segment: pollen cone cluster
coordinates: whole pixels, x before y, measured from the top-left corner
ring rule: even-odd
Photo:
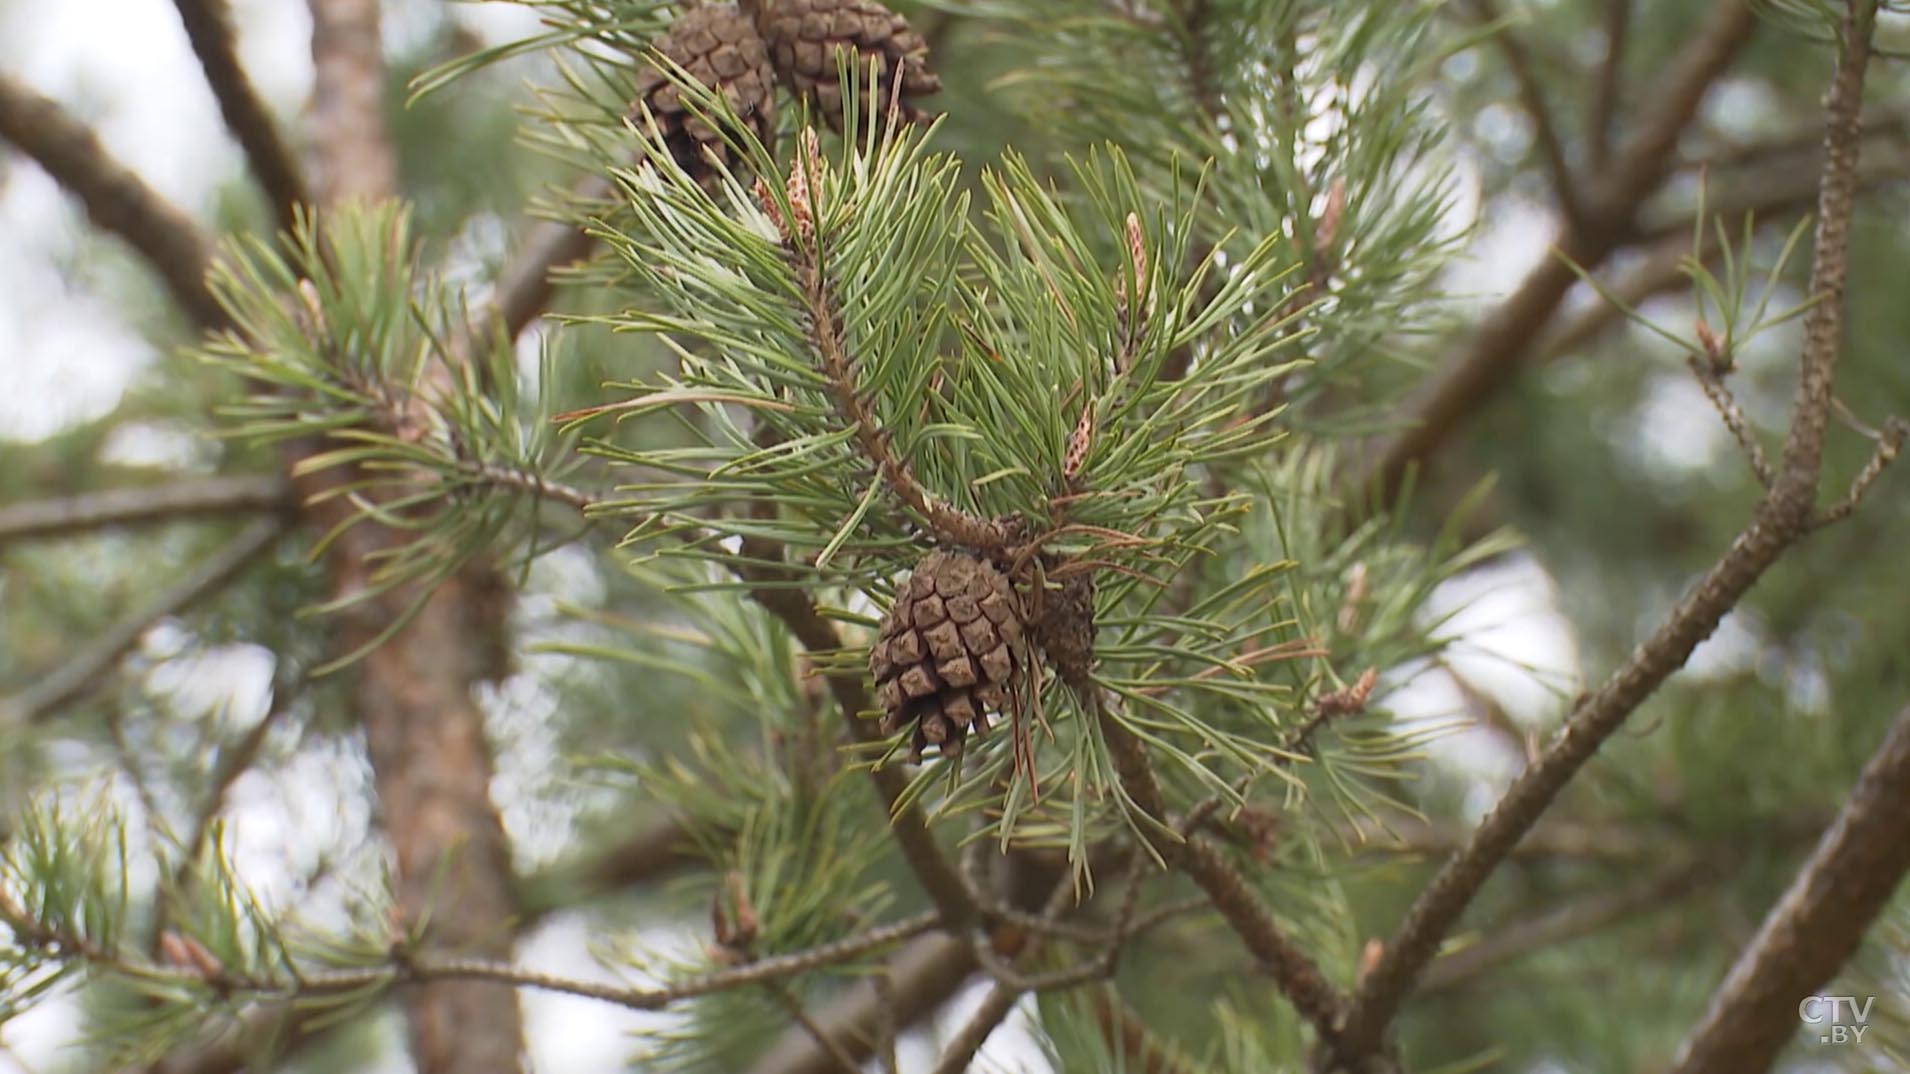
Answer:
[[[767,44],[777,74],[798,98],[805,100],[833,129],[842,130],[845,115],[838,64],[848,67],[856,85],[864,86],[858,112],[869,113],[866,79],[874,66],[877,114],[886,114],[893,101],[901,121],[917,122],[926,115],[910,98],[938,93],[941,80],[927,67],[927,43],[904,19],[875,0],[751,0],[758,28]]]
[[[885,734],[914,723],[910,757],[918,762],[929,745],[938,746],[943,757],[960,757],[967,732],[986,732],[989,715],[1002,713],[1019,687],[1026,664],[1024,612],[1008,578],[992,564],[962,552],[933,552],[918,564],[881,625],[870,659]]]
[[[668,32],[654,43],[655,52],[683,70],[674,74],[654,57],[646,58],[637,75],[634,117],[640,125],[645,122],[645,111],[676,163],[707,190],[719,180],[722,166],[738,172],[742,166],[741,158],[727,143],[707,109],[701,117],[679,82],[685,76],[722,96],[749,131],[767,145],[774,135],[774,72],[763,40],[751,19],[733,4],[710,4],[689,9],[673,22]]]

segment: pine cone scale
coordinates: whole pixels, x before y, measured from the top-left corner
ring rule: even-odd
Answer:
[[[875,72],[878,110],[886,112],[893,102],[902,121],[919,122],[926,114],[908,98],[938,93],[941,81],[927,68],[927,43],[904,19],[875,0],[760,0],[755,17],[778,75],[834,129],[843,128],[844,110],[838,72],[839,58],[855,79],[867,78],[872,66]]]
[[[734,4],[711,4],[684,11],[654,46],[656,52],[697,82],[722,96],[750,134],[766,144],[774,137],[774,65],[754,22]],[[651,123],[677,164],[707,190],[715,186],[724,168],[740,172],[744,161],[725,141],[724,132],[696,113],[662,63],[651,59],[639,70],[635,84],[634,119]]]
[[[910,758],[919,761],[924,750],[933,745],[947,758],[960,757],[967,732],[986,733],[989,714],[1003,711],[1026,664],[1023,626],[1018,600],[1007,578],[992,564],[964,553],[936,552],[925,558],[902,586],[869,654],[885,734],[914,724]]]

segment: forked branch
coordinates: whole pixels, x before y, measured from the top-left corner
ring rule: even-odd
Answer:
[[[1860,136],[1859,110],[1876,4],[1854,3],[1840,39],[1840,53],[1827,104],[1825,151],[1810,291],[1817,299],[1806,319],[1799,390],[1782,461],[1773,484],[1729,549],[1661,625],[1598,690],[1582,697],[1541,756],[1518,776],[1459,853],[1453,856],[1418,897],[1352,1000],[1333,1062],[1352,1071],[1380,1049],[1385,1030],[1442,943],[1487,880],[1607,738],[1680,666],[1782,553],[1811,529],[1835,368],[1842,344],[1842,296]]]

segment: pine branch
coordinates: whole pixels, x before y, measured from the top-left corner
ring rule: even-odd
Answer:
[[[870,774],[889,817],[889,826],[909,866],[946,923],[955,928],[974,920],[978,908],[958,873],[942,851],[918,806],[897,807],[905,798],[908,780],[902,770],[883,764],[872,769]],[[782,550],[764,541],[745,539],[742,557],[731,565],[738,577],[757,584],[751,598],[782,621],[809,652],[819,654],[837,651],[845,647],[834,623],[822,616],[807,592],[763,583],[777,582],[779,572],[756,564],[782,561]],[[862,674],[826,676],[828,684],[853,740],[869,743],[878,737],[873,723],[859,715],[876,709]]]
[[[1672,1069],[1673,1074],[1756,1074],[1769,1069],[1796,1030],[1798,1003],[1832,979],[1859,947],[1864,935],[1910,870],[1910,709],[1904,708],[1864,769],[1837,818],[1714,994],[1707,1013],[1689,1035]]]
[[[94,640],[28,688],[0,701],[0,724],[24,725],[48,718],[61,707],[81,699],[105,683],[113,669],[155,623],[180,613],[221,589],[274,544],[286,529],[283,520],[273,517],[254,521],[223,547],[99,634]]]
[[[0,917],[20,945],[51,954],[60,960],[77,960],[98,971],[133,979],[219,994],[230,1000],[286,1002],[296,1005],[337,997],[359,995],[371,989],[454,981],[481,981],[596,1000],[633,1010],[656,1011],[687,1000],[746,987],[775,983],[797,975],[847,963],[869,953],[899,944],[941,926],[940,918],[931,912],[799,952],[763,959],[697,976],[663,988],[633,988],[568,977],[479,958],[455,958],[394,949],[388,961],[351,969],[301,969],[281,975],[265,975],[213,964],[164,964],[111,949],[86,936],[42,922],[5,891],[0,891]]]
[[[99,228],[126,241],[146,261],[187,316],[200,328],[223,326],[226,318],[204,282],[210,249],[189,216],[163,198],[105,151],[91,130],[54,101],[9,78],[0,75],[0,136],[43,167],[54,180],[79,200],[91,221]]]
[[[817,1017],[817,1025],[828,1038],[846,1043],[858,1056],[872,1050],[882,1020],[892,1019],[897,1025],[910,1026],[941,1006],[979,968],[972,945],[963,937],[938,933],[916,939],[891,958],[885,970],[890,983],[879,988],[869,980],[848,990]],[[806,1032],[797,1029],[778,1040],[749,1069],[750,1074],[837,1074],[834,1057],[816,1046]]]
[[[1284,931],[1241,876],[1206,837],[1191,833],[1179,838],[1169,833],[1166,803],[1144,747],[1113,715],[1104,697],[1095,706],[1099,729],[1108,746],[1125,791],[1142,813],[1143,832],[1161,858],[1187,874],[1206,892],[1210,900],[1293,1005],[1315,1028],[1322,1040],[1334,1040],[1344,1001],[1312,958]]]
[[[277,475],[223,475],[180,479],[163,485],[117,488],[59,498],[0,505],[0,544],[16,540],[70,536],[101,528],[165,522],[185,518],[215,517],[237,513],[285,510],[291,503],[291,487]]]
[[[227,126],[241,145],[251,169],[263,189],[281,228],[289,233],[295,225],[297,207],[310,202],[300,170],[271,113],[245,73],[238,56],[236,34],[227,0],[174,0],[185,29]]]
[[[1639,206],[1656,190],[1670,170],[1679,138],[1695,119],[1702,100],[1749,39],[1757,20],[1746,0],[1718,0],[1653,95],[1654,110],[1643,118],[1639,132],[1604,172],[1577,186],[1582,193],[1583,227],[1567,227],[1556,241],[1559,256],[1543,259],[1504,302],[1488,316],[1464,346],[1406,407],[1401,432],[1377,447],[1354,485],[1391,497],[1410,468],[1432,456],[1480,408],[1517,374],[1531,347],[1578,279],[1572,264],[1589,273],[1606,260],[1625,240]]]
[[[888,488],[944,542],[980,550],[999,551],[1007,546],[1007,536],[1001,524],[967,514],[931,494],[916,478],[909,460],[895,451],[890,433],[882,427],[856,382],[856,361],[842,337],[842,322],[831,290],[822,246],[824,238],[812,228],[805,235],[799,231],[785,240],[805,299],[805,327],[839,413],[853,430],[858,444]],[[805,167],[820,171],[819,156],[812,151],[799,155],[792,177],[792,188],[800,176],[806,186]],[[814,132],[808,132],[806,145],[813,144]]]
[[[1807,317],[1797,401],[1776,482],[1758,504],[1751,520],[1719,561],[1679,603],[1667,619],[1596,692],[1582,697],[1538,760],[1524,770],[1484,819],[1466,847],[1447,863],[1417,899],[1353,999],[1335,1057],[1350,1070],[1379,1049],[1383,1033],[1420,974],[1482,886],[1599,746],[1679,667],[1783,552],[1810,530],[1835,365],[1842,342],[1842,290],[1861,133],[1859,111],[1872,17],[1851,15],[1826,108],[1825,161],[1820,189],[1817,234],[1809,291],[1818,298]]]

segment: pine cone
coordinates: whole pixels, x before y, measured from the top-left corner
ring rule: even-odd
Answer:
[[[750,19],[732,3],[695,7],[680,15],[654,46],[655,51],[682,68],[692,79],[722,94],[749,130],[766,145],[774,135],[774,74],[764,42]],[[721,133],[693,110],[679,86],[654,59],[646,59],[636,78],[636,99],[646,107],[674,160],[703,188],[712,189],[721,176],[716,160],[734,172],[741,170],[741,157],[725,143]],[[636,120],[643,123],[643,108],[632,107]]]
[[[1043,590],[1031,598],[1033,617],[1031,633],[1062,680],[1077,690],[1087,690],[1092,674],[1096,628],[1094,604],[1096,590],[1092,575],[1086,572],[1067,574],[1057,585]],[[1045,565],[1051,569],[1062,563],[1057,557],[1043,556]]]
[[[988,562],[964,553],[935,552],[919,563],[883,622],[870,657],[885,733],[892,733],[912,721],[916,723],[910,757],[918,763],[926,746],[938,745],[944,757],[959,757],[967,731],[986,732],[989,713],[1001,713],[1020,683],[1025,663],[1023,610],[1006,576]]]
[[[809,102],[834,130],[842,130],[844,111],[837,57],[846,52],[858,85],[867,76],[872,60],[877,68],[877,108],[885,113],[894,100],[901,121],[920,122],[926,115],[908,98],[940,92],[940,79],[927,68],[927,43],[904,19],[875,0],[750,0],[758,27],[767,43],[776,72],[796,96]],[[858,110],[866,115],[868,99],[864,96]]]

